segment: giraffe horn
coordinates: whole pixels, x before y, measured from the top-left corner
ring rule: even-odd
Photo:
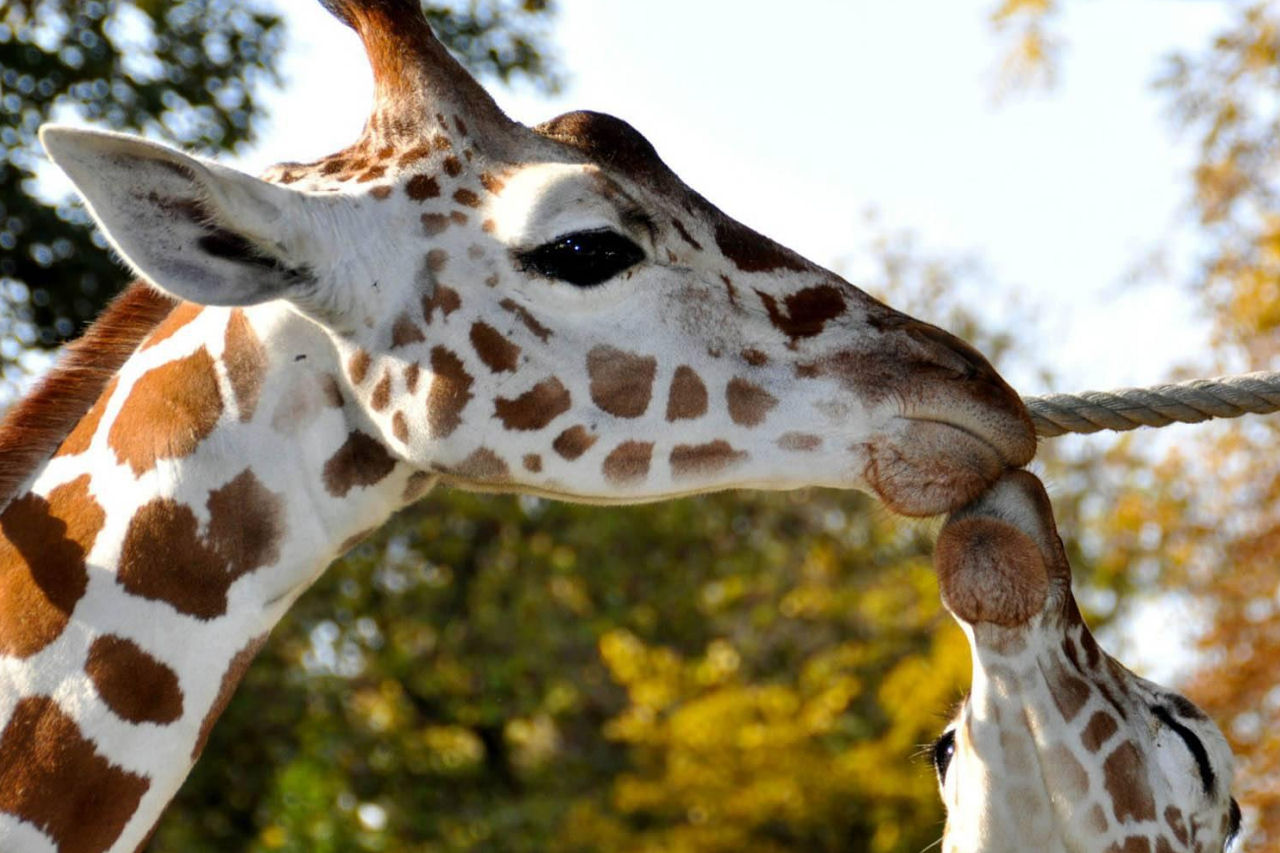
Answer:
[[[357,33],[362,41],[372,67],[375,85],[375,105],[364,134],[382,138],[412,138],[419,134],[422,121],[435,114],[461,117],[466,123],[482,126],[489,134],[512,124],[488,93],[450,53],[434,35],[418,0],[320,0],[322,6]]]

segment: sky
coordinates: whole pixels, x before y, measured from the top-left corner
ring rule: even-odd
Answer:
[[[1179,264],[1190,257],[1183,232],[1190,144],[1175,137],[1151,85],[1166,53],[1201,47],[1223,18],[1222,4],[1136,0],[1069,3],[1056,28],[1066,42],[1058,87],[1047,93],[995,98],[1002,44],[988,22],[995,0],[796,0],[772,5],[678,0],[560,0],[552,37],[568,82],[556,98],[490,86],[504,110],[531,124],[575,108],[610,111],[638,127],[684,180],[733,216],[821,264],[839,267],[853,283],[876,287],[857,251],[869,237],[866,213],[873,209],[884,228],[912,231],[926,250],[977,258],[999,283],[995,293],[973,294],[973,301],[999,323],[1015,299],[1042,318],[1036,363],[997,365],[1023,394],[1152,384],[1204,350],[1208,328],[1178,283]],[[241,155],[238,164],[252,172],[279,160],[306,160],[338,150],[354,139],[368,112],[372,82],[358,40],[312,1],[274,0],[290,23],[291,43],[284,64],[286,88],[268,100],[273,115],[259,144]],[[1163,244],[1173,248],[1172,274],[1162,280],[1126,284],[1134,267]],[[1052,364],[1059,380],[1051,390],[1040,383],[1038,364]]]

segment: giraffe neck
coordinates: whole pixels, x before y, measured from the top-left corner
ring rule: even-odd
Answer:
[[[243,311],[181,305],[147,339],[111,380],[103,394],[0,517],[0,850],[130,851],[143,841],[187,774],[246,666],[290,604],[349,544],[429,486],[432,478],[394,459],[360,424],[328,336],[291,310],[271,304]]]
[[[970,785],[964,809],[949,813],[948,840],[950,849],[1017,850],[1065,851],[1124,850],[1132,838],[1171,843],[1184,820],[1161,786],[1153,785],[1145,757],[1153,752],[1130,721],[1139,719],[1137,704],[1148,698],[1134,693],[1146,684],[1120,668],[1100,650],[1073,608],[1065,617],[1066,626],[1049,631],[1010,631],[995,625],[963,625],[971,640],[974,680],[966,711],[967,747],[984,758],[982,784]],[[973,839],[987,839],[981,847],[972,846]],[[1057,637],[1059,642],[1042,642],[1045,636]],[[1169,850],[1193,849],[1174,844]]]

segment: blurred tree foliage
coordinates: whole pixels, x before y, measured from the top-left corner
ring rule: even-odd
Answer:
[[[0,373],[9,368],[23,348],[53,346],[77,334],[127,279],[126,270],[112,259],[101,236],[92,231],[84,208],[71,198],[43,198],[36,176],[44,157],[35,135],[40,124],[50,120],[82,120],[107,129],[134,131],[209,154],[232,149],[252,139],[263,116],[262,96],[266,87],[276,82],[285,35],[285,21],[261,0],[10,0],[0,4]],[[430,4],[426,9],[443,40],[479,73],[505,81],[522,76],[545,88],[557,83],[544,29],[551,10],[549,0],[473,0]]]
[[[917,853],[939,837],[943,818],[930,767],[921,754],[968,683],[968,648],[941,607],[930,560],[934,526],[894,519],[863,494],[828,491],[719,495],[632,508],[606,509],[442,490],[432,494],[334,566],[281,623],[214,733],[204,757],[159,828],[152,851],[687,851],[691,853],[866,850]],[[930,257],[904,235],[885,235],[867,249],[878,265],[872,280],[893,302],[957,330],[1002,361],[1013,359],[1011,336],[984,333],[960,294],[989,295],[993,286],[975,266]],[[1067,530],[1078,529],[1081,509],[1112,502],[1107,486],[1123,487],[1124,453],[1101,454],[1080,443],[1044,457]],[[1071,551],[1086,569],[1097,560],[1074,538]],[[1118,570],[1105,580],[1114,589],[1129,577]]]

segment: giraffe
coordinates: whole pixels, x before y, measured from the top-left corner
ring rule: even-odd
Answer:
[[[530,129],[510,120],[434,38],[416,0],[322,0],[363,42],[375,73],[375,105],[354,145],[314,164],[282,163],[258,178],[133,137],[53,126],[41,132],[48,155],[71,177],[112,246],[141,276],[65,354],[59,366],[7,415],[0,437],[0,850],[81,853],[138,849],[199,755],[211,727],[274,624],[334,558],[436,483],[600,503],[628,503],[737,487],[786,488],[814,485],[869,489],[902,513],[931,515],[960,505],[1035,452],[1034,436],[1020,400],[977,351],[937,328],[895,312],[828,272],[728,218],[682,183],[633,128],[612,116],[578,111]]]
[[[978,500],[951,515],[939,536],[934,558],[944,601],[970,641],[973,665],[973,689],[932,749],[932,759],[948,814],[942,853],[963,853],[1035,850],[1047,853],[1220,853],[1239,832],[1241,813],[1230,793],[1234,766],[1229,746],[1216,725],[1187,698],[1135,675],[1100,648],[1084,622],[1071,590],[1071,573],[1044,488],[1034,474],[1011,470]]]

